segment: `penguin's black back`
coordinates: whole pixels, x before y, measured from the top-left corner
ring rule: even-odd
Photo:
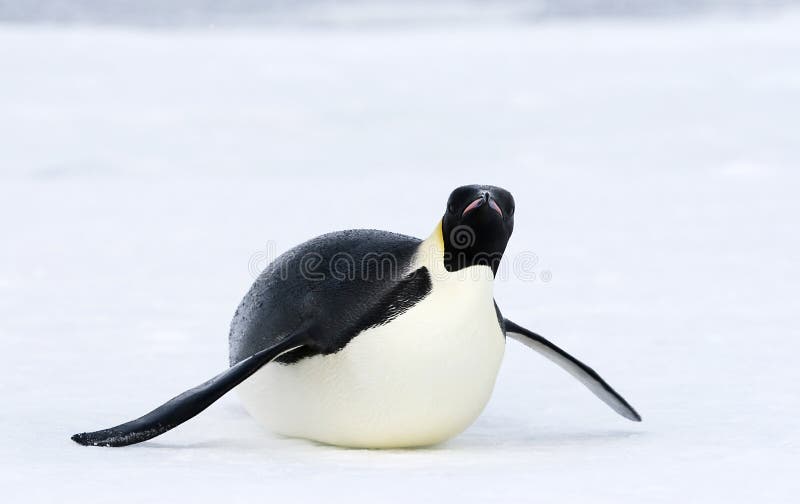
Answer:
[[[364,329],[386,323],[424,298],[431,290],[430,274],[425,267],[410,273],[409,267],[421,239],[378,230],[349,230],[325,234],[301,244],[278,257],[257,279],[238,307],[232,321],[229,339],[231,365],[277,343],[281,339],[303,327],[307,329],[313,343],[283,355],[275,361],[288,364],[313,355],[335,353]]]

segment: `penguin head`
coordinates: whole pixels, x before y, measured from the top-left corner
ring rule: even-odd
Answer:
[[[513,196],[506,190],[498,187],[486,185],[467,185],[455,189],[450,195],[442,222],[442,231],[444,246],[444,263],[447,270],[453,272],[473,265],[488,265],[496,275],[501,259],[513,230],[513,218],[515,206]]]

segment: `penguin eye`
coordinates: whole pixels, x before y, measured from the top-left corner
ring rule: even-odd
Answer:
[[[452,214],[456,213],[455,212],[455,208],[453,204],[448,204],[447,207],[447,211]]]

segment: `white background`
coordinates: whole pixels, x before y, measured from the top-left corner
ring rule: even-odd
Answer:
[[[0,494],[5,502],[292,501],[370,502],[374,501],[709,502],[792,502],[798,493],[800,388],[798,380],[798,163],[800,159],[800,16],[785,12],[749,20],[722,17],[661,21],[554,21],[538,24],[499,24],[341,29],[152,29],[0,25],[0,340],[1,392]],[[596,369],[640,411],[645,422],[635,425],[615,415],[566,374],[521,345],[510,341],[492,401],[476,424],[452,441],[429,449],[387,451],[347,450],[271,436],[247,416],[233,393],[184,426],[147,443],[123,449],[83,448],[71,442],[68,435],[129,420],[227,367],[227,323],[265,256],[330,230],[370,226],[425,237],[439,218],[452,187],[475,182],[505,186],[517,199],[516,228],[505,264],[533,251],[538,261],[535,282],[509,274],[496,284],[496,299],[506,316],[545,335]]]

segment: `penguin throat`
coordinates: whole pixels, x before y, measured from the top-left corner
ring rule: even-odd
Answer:
[[[491,270],[495,277],[506,246],[505,241],[497,243],[477,240],[474,235],[465,229],[461,235],[457,228],[446,237],[443,232],[442,221],[439,221],[431,234],[420,246],[418,263],[426,265],[430,269],[439,270],[449,273],[457,272],[475,266],[488,266]]]

